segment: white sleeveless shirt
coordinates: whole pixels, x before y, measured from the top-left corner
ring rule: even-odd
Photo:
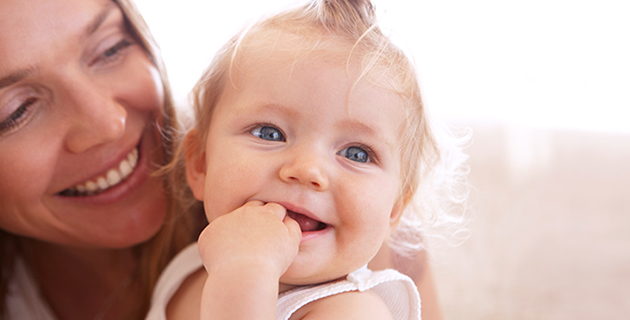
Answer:
[[[277,307],[277,320],[286,320],[297,310],[308,303],[325,297],[344,292],[372,290],[380,296],[386,304],[395,320],[420,320],[420,298],[416,287],[410,278],[394,270],[372,271],[365,267],[348,275],[346,279],[324,284],[300,287],[290,290],[279,295]],[[165,310],[170,300],[187,277],[203,267],[196,243],[193,243],[180,252],[169,264],[158,280],[152,299],[151,306],[146,320],[166,320]]]
[[[5,319],[10,320],[21,320],[25,319],[34,320],[56,320],[56,318],[48,305],[41,295],[35,281],[21,258],[16,258],[14,265],[14,273],[8,284],[8,291],[6,297],[6,308]]]

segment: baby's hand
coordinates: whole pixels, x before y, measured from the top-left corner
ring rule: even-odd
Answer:
[[[297,254],[301,238],[301,232],[298,223],[286,215],[286,209],[277,203],[264,203],[260,201],[251,201],[239,208],[214,220],[204,229],[199,238],[199,250],[206,269],[210,272],[214,269],[220,268],[247,270],[254,272],[269,271],[277,274],[278,279],[287,269]]]

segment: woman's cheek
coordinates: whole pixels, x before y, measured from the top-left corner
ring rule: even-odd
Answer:
[[[46,149],[46,145],[38,146],[35,141],[20,143],[21,147],[13,147],[0,143],[2,150],[0,157],[0,210],[2,217],[0,221],[0,228],[20,233],[20,226],[15,224],[31,220],[23,215],[24,212],[30,212],[41,205],[51,178],[55,160],[50,157],[50,152]],[[13,225],[7,225],[13,222]]]
[[[114,83],[115,87],[114,91],[115,99],[125,107],[139,111],[155,112],[160,115],[164,105],[164,91],[162,81],[158,71],[147,58],[145,54],[136,49],[125,60],[124,72],[118,73],[117,79],[113,79],[110,83]]]

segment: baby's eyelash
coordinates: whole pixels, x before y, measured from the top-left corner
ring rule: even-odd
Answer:
[[[379,164],[378,159],[374,151],[373,152],[373,148],[368,145],[360,143],[356,143],[358,144],[354,144],[348,145],[336,153],[343,156],[341,153],[342,151],[347,150],[350,148],[357,148],[362,150],[366,152],[368,157],[368,161],[364,162],[367,163],[371,162],[377,164]]]
[[[266,127],[271,127],[276,128],[281,131],[282,131],[279,126],[271,122],[260,122],[248,126],[247,128],[246,126],[245,132],[250,132],[255,129],[257,128]]]
[[[269,123],[259,123],[249,127],[247,131],[248,133],[253,135],[264,140],[273,141],[286,141],[286,136],[282,129],[279,128],[279,126]],[[268,128],[278,132],[270,132],[270,130],[262,130]]]

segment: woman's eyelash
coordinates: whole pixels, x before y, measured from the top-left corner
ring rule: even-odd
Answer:
[[[2,134],[10,131],[19,125],[21,120],[24,116],[28,110],[29,106],[37,100],[33,98],[28,99],[22,104],[6,119],[0,122],[0,134]]]
[[[124,49],[131,45],[132,43],[125,39],[124,39],[118,43],[114,46],[107,50],[103,53],[103,56],[108,57],[110,57],[116,54],[123,49]]]
[[[93,63],[94,64],[101,62],[108,62],[117,59],[123,50],[134,44],[131,40],[123,39],[113,46],[106,50],[101,54],[97,58]]]

